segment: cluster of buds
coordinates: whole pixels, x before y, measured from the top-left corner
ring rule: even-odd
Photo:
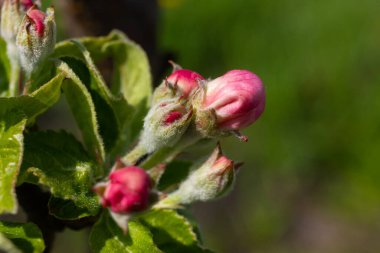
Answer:
[[[131,168],[136,171],[136,166],[146,166],[147,170],[156,164],[142,163],[142,159],[169,150],[180,150],[187,147],[184,143],[192,145],[202,139],[213,139],[232,134],[238,136],[241,140],[246,141],[246,137],[242,136],[238,131],[255,122],[264,111],[265,103],[265,92],[261,80],[254,74],[246,70],[233,70],[213,80],[207,80],[199,74],[191,70],[181,69],[178,65],[174,65],[173,73],[167,77],[155,91],[153,95],[152,106],[144,120],[144,124],[139,141],[135,148],[123,158],[123,162],[131,167],[121,169],[110,174],[110,180],[104,190],[100,191],[101,201],[104,207],[110,208],[111,214],[119,225],[125,230],[125,221],[134,211],[143,211],[149,206],[156,208],[176,208],[199,201],[208,201],[222,196],[230,189],[233,184],[238,166],[222,153],[219,145],[205,162],[199,166],[193,167],[190,174],[173,192],[165,192],[158,194],[160,201],[147,205],[148,193],[153,186],[147,182],[152,182],[156,180],[148,180],[148,173],[155,175],[155,166],[147,173],[137,168],[138,174],[128,173]],[[176,155],[171,153],[168,157],[163,156],[158,162],[166,164]],[[138,185],[138,190],[129,191],[130,185]],[[162,164],[156,165],[160,168],[161,173]]]
[[[239,130],[245,128],[255,122],[264,111],[265,103],[265,93],[263,85],[259,77],[247,70],[233,70],[213,80],[206,80],[199,74],[190,70],[180,69],[176,64],[174,71],[155,91],[153,95],[153,105],[145,119],[144,126],[139,143],[134,150],[124,157],[125,163],[132,165],[138,164],[139,158],[147,156],[162,148],[179,146],[184,147],[183,141],[193,144],[203,138],[217,138],[233,134],[243,141],[247,141],[247,137],[241,135]]]
[[[13,65],[16,64],[20,61],[23,68],[28,75],[36,69],[39,63],[45,59],[52,51],[55,45],[56,27],[53,8],[48,8],[44,14],[39,8],[39,1],[25,0],[4,0],[1,12],[1,35],[7,44],[8,55]]]

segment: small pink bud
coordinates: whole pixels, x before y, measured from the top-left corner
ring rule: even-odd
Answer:
[[[54,13],[54,9],[50,7],[46,9],[46,14],[38,9],[37,5],[33,5],[27,12],[22,21],[19,27],[16,42],[17,47],[21,64],[27,75],[29,75],[40,67],[42,62],[50,55],[54,48],[55,44],[56,27]]]
[[[179,69],[181,70],[177,70],[170,75],[166,80],[169,84],[170,85],[176,89],[178,89],[183,97],[188,97],[192,91],[198,87],[198,82],[201,80],[206,80],[201,75],[193,71],[185,69]]]
[[[238,130],[248,126],[257,120],[264,111],[265,103],[265,93],[263,85],[258,76],[246,70],[233,70],[228,72],[224,75],[212,81],[207,84],[207,89],[203,106],[204,109],[211,109],[215,111],[218,125],[219,128],[225,130]]]
[[[33,6],[34,4],[32,0],[20,0],[20,2],[22,6],[24,9],[25,10],[27,10]]]
[[[151,185],[150,179],[147,173],[142,169],[138,167],[130,166],[111,172],[109,179],[110,179],[106,184],[102,183],[98,184],[104,187],[104,190],[100,190],[95,187],[95,191],[100,195],[103,207],[110,207],[113,212],[118,213],[129,213],[143,210],[148,207],[148,203]]]
[[[27,15],[30,19],[32,22],[32,26],[34,23],[34,26],[36,30],[39,37],[42,37],[44,34],[44,30],[45,26],[44,21],[45,17],[45,13],[37,9],[30,9],[27,13]]]
[[[182,182],[178,189],[168,195],[155,205],[156,208],[176,208],[181,205],[188,204],[199,201],[208,201],[225,195],[232,187],[235,179],[237,166],[236,168],[233,161],[223,155],[220,146],[218,146],[207,160],[199,167],[193,170],[192,172],[186,180]]]
[[[170,98],[180,97],[186,99],[189,97],[192,92],[196,90],[199,86],[199,81],[205,80],[201,75],[193,71],[184,69],[177,69],[175,68],[174,72],[166,78],[160,86],[156,88],[153,95],[152,104],[156,104],[166,99],[172,99]]]

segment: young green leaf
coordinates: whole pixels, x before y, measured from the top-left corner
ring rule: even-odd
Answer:
[[[198,244],[197,234],[195,233],[191,224],[187,219],[176,212],[176,211],[168,209],[163,209],[161,210],[153,210],[144,214],[139,217],[142,221],[155,231],[155,238],[160,244],[164,244],[171,241],[174,241],[178,244],[187,246],[196,245]]]
[[[66,56],[65,57],[61,57],[62,61],[58,67],[69,74],[68,76],[78,75],[73,79],[75,83],[83,83],[82,87],[86,87],[93,101],[99,124],[99,129],[104,141],[105,150],[109,153],[113,151],[116,153],[115,150],[116,143],[126,139],[126,135],[129,117],[133,114],[133,109],[128,104],[122,96],[114,96],[109,90],[86,49],[78,42],[71,42],[81,50],[80,52],[83,56],[78,59]],[[83,100],[78,100],[78,103],[83,103]],[[79,117],[79,119],[85,120],[87,118]]]
[[[16,112],[10,113],[3,106],[2,108],[0,102],[0,214],[5,213],[15,213],[17,210],[17,202],[15,192],[15,186],[23,152],[23,131],[27,120],[20,114]]]
[[[50,190],[54,198],[70,201],[70,207],[64,212],[65,206],[58,208],[51,208],[50,212],[60,218],[65,219],[75,219],[97,214],[100,209],[97,197],[92,191],[91,187],[102,172],[97,163],[90,159],[80,143],[71,135],[63,131],[59,132],[48,131],[46,132],[34,132],[30,133],[25,136],[25,146],[24,157],[19,182],[27,182],[47,186]],[[50,207],[55,207],[55,205],[50,204]],[[73,218],[73,212],[77,213]]]
[[[0,249],[7,250],[6,252],[12,253],[10,252],[37,253],[41,253],[44,251],[45,247],[41,232],[37,226],[31,223],[25,223],[27,224],[0,221]],[[7,247],[4,249],[1,247]]]
[[[81,42],[73,40],[72,42],[79,49],[83,56],[85,64],[89,71],[91,79],[91,87],[92,93],[100,96],[104,101],[111,109],[115,117],[118,128],[119,135],[117,137],[114,144],[108,150],[113,153],[118,153],[118,148],[121,142],[125,146],[128,137],[128,133],[129,121],[133,114],[133,110],[127,102],[123,96],[117,95],[112,94],[92,59],[88,50],[84,46]]]
[[[184,216],[174,210],[164,209],[159,210],[152,210],[139,216],[139,219],[150,228],[154,236],[154,241],[163,252],[174,253],[210,253],[211,251],[203,248],[196,232],[196,228],[193,223]]]
[[[114,62],[114,76],[111,89],[116,99],[121,94],[134,109],[127,112],[128,120],[124,119],[123,111],[118,113],[115,109],[125,109],[125,106],[115,105],[110,104],[115,113],[119,128],[121,134],[114,145],[113,152],[115,154],[122,153],[126,148],[138,135],[142,126],[142,120],[147,112],[150,101],[152,91],[151,82],[151,76],[149,64],[146,54],[138,45],[128,39],[121,32],[113,31],[108,36],[100,37],[89,37],[77,40],[84,45],[82,46],[70,41],[65,41],[58,43],[53,56],[58,58],[67,56],[83,60],[87,65],[91,73],[93,79],[92,86],[109,105],[113,98],[109,96],[108,88],[104,83],[103,79],[100,75],[94,63],[103,61],[111,57]]]
[[[105,152],[103,144],[103,140],[99,132],[98,125],[98,121],[93,100],[92,99],[91,95],[82,81],[74,71],[65,62],[61,61],[58,65],[58,69],[62,71],[68,79],[64,81],[63,87],[64,93],[75,119],[82,134],[84,142],[91,156],[100,163],[105,160]]]
[[[61,93],[61,85],[64,78],[64,74],[60,73],[44,85],[30,95],[26,95],[17,97],[4,98],[0,98],[0,106],[3,110],[12,111],[17,111],[23,114],[28,119],[28,123],[33,122],[35,118],[43,113],[58,101]]]
[[[153,241],[151,232],[137,220],[130,220],[128,224],[128,233],[124,234],[120,228],[116,224],[109,215],[108,212],[104,212],[102,216],[94,226],[90,235],[90,244],[91,250],[95,253],[101,252],[102,253],[112,253],[110,252],[119,253],[162,253],[162,251],[157,248]]]

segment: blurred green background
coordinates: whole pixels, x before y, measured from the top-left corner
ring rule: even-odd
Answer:
[[[220,253],[248,253],[252,252],[279,253],[371,253],[380,252],[380,13],[380,0],[320,0],[316,1],[290,0],[267,1],[251,0],[159,0],[158,39],[158,52],[171,52],[177,62],[186,68],[192,69],[207,77],[214,78],[231,69],[248,69],[259,75],[265,84],[267,96],[266,111],[257,123],[244,131],[251,141],[243,144],[233,137],[222,142],[225,153],[232,159],[246,162],[239,174],[235,189],[228,197],[209,203],[195,205],[193,211],[200,224],[206,246]],[[67,232],[59,235],[55,252],[81,253],[86,252],[85,233]],[[60,115],[66,114],[59,105],[51,114]]]
[[[198,204],[193,211],[200,222],[206,245],[218,252],[244,253],[249,252],[380,252],[380,13],[380,2],[373,0],[322,0],[314,1],[292,0],[265,1],[251,0],[160,0],[161,16],[158,33],[160,49],[173,51],[178,56],[177,61],[183,66],[197,71],[206,77],[214,78],[231,69],[248,69],[259,75],[265,84],[267,95],[266,111],[258,122],[244,132],[251,140],[247,143],[241,143],[233,137],[222,143],[225,151],[231,158],[246,162],[239,174],[235,190],[227,197],[210,204]]]

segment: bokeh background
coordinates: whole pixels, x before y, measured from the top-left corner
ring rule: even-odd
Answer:
[[[245,165],[240,172],[235,189],[227,198],[208,204],[197,205],[194,209],[202,228],[206,244],[218,252],[244,253],[249,252],[325,252],[337,253],[360,252],[380,252],[380,13],[380,2],[371,0],[321,0],[315,1],[293,0],[264,1],[252,0],[181,0],[161,0],[161,17],[158,36],[161,49],[174,51],[182,65],[210,77],[216,77],[231,69],[248,69],[258,74],[265,84],[267,95],[266,111],[258,122],[244,132],[251,140],[247,143],[241,143],[232,137],[222,143],[225,150],[233,159],[244,161]]]
[[[240,171],[234,191],[226,198],[205,204],[198,204],[193,207],[193,212],[200,224],[206,246],[219,253],[247,253],[251,252],[280,253],[371,253],[380,252],[380,0],[320,0],[316,1],[292,0],[263,1],[255,0],[193,0],[127,1],[130,8],[124,8],[119,5],[122,1],[100,1],[105,6],[93,9],[96,1],[80,1],[88,4],[90,10],[78,7],[75,0],[56,1],[60,22],[60,38],[88,33],[101,34],[110,27],[96,30],[90,20],[95,16],[109,26],[119,26],[148,51],[156,81],[163,77],[168,69],[167,59],[173,59],[186,68],[195,70],[206,77],[214,78],[231,69],[248,69],[259,75],[265,84],[267,96],[266,111],[258,122],[243,132],[249,137],[249,143],[242,143],[232,137],[222,142],[225,153],[235,160],[244,161],[245,165]],[[80,246],[86,236],[82,233],[67,231],[59,236],[54,252],[86,252],[85,246]],[[61,119],[65,109],[60,105],[50,112],[50,124],[54,127],[54,117]],[[82,31],[74,22],[84,22]]]

